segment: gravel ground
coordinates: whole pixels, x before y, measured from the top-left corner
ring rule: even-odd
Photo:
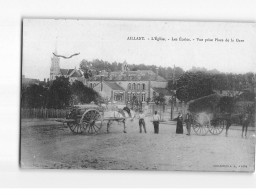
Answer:
[[[127,134],[122,132],[123,124],[113,123],[108,134],[106,131],[106,122],[104,122],[101,134],[89,136],[85,135],[75,135],[71,133],[67,127],[60,123],[50,120],[32,120],[24,119],[21,123],[21,168],[28,168],[87,169],[137,170],[180,170],[203,171],[254,171],[255,151],[255,133],[254,128],[250,127],[247,138],[241,138],[241,127],[232,126],[227,138],[224,132],[217,136],[209,134],[205,136],[198,136],[194,134],[190,136],[175,134],[175,125],[160,124],[160,134],[153,134],[153,126],[148,119],[146,120],[147,134],[143,133],[139,133],[138,121],[127,121]]]

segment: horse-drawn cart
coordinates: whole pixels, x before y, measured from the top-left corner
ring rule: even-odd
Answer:
[[[109,132],[110,125],[114,122],[123,123],[124,131],[126,134],[126,127],[125,123],[126,117],[121,114],[116,114],[113,112],[114,114],[108,116],[104,116],[104,108],[94,104],[87,104],[85,105],[76,105],[71,108],[70,111],[65,119],[58,119],[55,121],[59,122],[66,123],[70,130],[75,134],[96,134],[100,132],[104,121],[107,121],[107,132]]]
[[[239,121],[242,115],[238,113],[234,113],[233,110],[234,104],[231,104],[231,98],[217,95],[218,94],[214,94],[212,95],[206,96],[189,102],[188,109],[192,114],[192,127],[194,131],[197,135],[205,135],[209,132],[213,135],[218,135],[222,133],[225,128],[226,130],[226,134],[233,121]]]
[[[209,132],[213,135],[218,135],[222,133],[225,128],[229,125],[230,116],[226,114],[219,114],[218,116],[214,116],[214,117],[210,114],[202,113],[198,113],[200,114],[193,114],[192,121],[192,127],[194,131],[197,135],[201,135],[201,136],[205,135]]]

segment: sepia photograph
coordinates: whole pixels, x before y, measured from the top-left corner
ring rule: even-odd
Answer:
[[[26,19],[22,20],[22,46],[20,105],[20,148],[19,161],[21,169],[67,169],[165,171],[192,171],[255,172],[255,104],[256,82],[256,23],[157,21],[118,20],[40,19]]]

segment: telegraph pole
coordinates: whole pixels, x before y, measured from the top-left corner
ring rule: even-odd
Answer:
[[[174,64],[173,73],[173,87],[175,84],[175,66]]]
[[[174,104],[174,98],[172,94],[171,99],[171,121],[173,118]],[[174,64],[173,73],[173,77],[172,75],[173,79],[173,90],[174,92],[175,80],[175,66]]]

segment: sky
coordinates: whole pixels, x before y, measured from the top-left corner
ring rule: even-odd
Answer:
[[[60,59],[60,68],[79,68],[79,63],[84,59],[89,61],[95,59],[99,59],[111,62],[122,62],[127,61],[128,64],[138,64],[155,65],[165,67],[172,66],[180,67],[185,70],[189,70],[193,67],[204,67],[209,70],[216,69],[222,72],[242,73],[251,72],[256,72],[256,24],[247,23],[181,22],[159,21],[139,21],[105,20],[78,20],[44,19],[23,19],[22,74],[29,78],[36,78],[41,80],[49,78],[50,74],[51,58],[56,48],[59,55],[69,56],[75,53],[81,53],[70,59]],[[128,40],[128,37],[144,37],[145,40]],[[165,39],[165,41],[150,40],[154,37],[160,37]],[[190,39],[190,41],[180,41],[185,38]],[[236,39],[243,40],[243,42],[237,42]],[[214,41],[204,41],[211,38]],[[179,41],[172,41],[175,37]],[[235,42],[230,42],[232,38]],[[198,38],[202,40],[198,42]]]

